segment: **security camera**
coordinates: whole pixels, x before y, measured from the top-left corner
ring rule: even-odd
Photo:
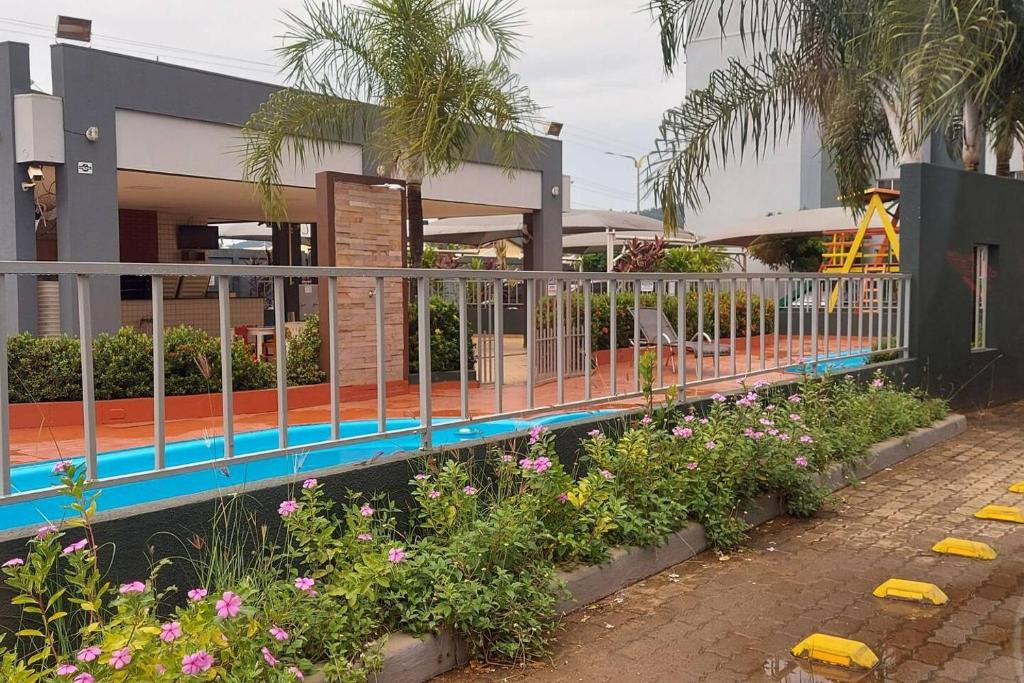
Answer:
[[[27,170],[28,178],[33,182],[38,182],[44,180],[44,174],[42,169],[40,166],[30,165]]]

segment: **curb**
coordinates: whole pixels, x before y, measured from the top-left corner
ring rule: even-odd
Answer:
[[[625,587],[698,555],[709,548],[703,526],[693,523],[673,534],[659,547],[620,547],[610,550],[610,560],[602,565],[584,566],[556,574],[564,582],[568,596],[557,603],[556,610],[563,615],[611,595]],[[404,633],[391,634],[383,649],[383,669],[370,679],[379,683],[421,683],[452,669],[469,663],[469,653],[465,641],[449,629],[420,639]],[[920,428],[906,435],[889,439],[872,446],[867,457],[850,470],[838,464],[818,475],[818,482],[833,492],[842,489],[852,482],[868,477],[964,432],[968,422],[963,415],[952,414],[929,427]],[[757,526],[784,513],[784,506],[778,496],[765,495],[754,499],[742,514],[748,525]],[[324,677],[318,672],[307,677],[308,683],[324,683]]]

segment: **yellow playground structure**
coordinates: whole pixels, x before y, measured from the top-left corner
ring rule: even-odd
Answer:
[[[899,272],[900,245],[899,240],[899,190],[872,188],[864,192],[866,208],[855,230],[828,230],[823,233],[824,248],[820,273],[892,273]],[[839,292],[838,287],[831,291],[828,310],[832,312],[836,305]],[[865,286],[861,292],[861,298],[872,297],[876,295],[871,288]],[[860,305],[866,305],[868,301],[862,301]]]

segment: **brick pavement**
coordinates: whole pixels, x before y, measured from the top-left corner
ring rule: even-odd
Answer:
[[[1024,619],[1024,525],[976,519],[972,513],[989,503],[1024,506],[1024,495],[1008,493],[1007,485],[1024,478],[1024,446],[1019,425],[1024,424],[1024,402],[970,416],[967,433],[843,491],[835,509],[811,520],[778,519],[754,530],[747,548],[723,558],[707,552],[568,617],[552,658],[523,670],[474,667],[441,678],[449,683],[476,683],[501,680],[606,682],[610,681],[781,681],[805,683],[848,680],[946,683],[956,681],[1003,682],[1024,681],[1022,646]],[[806,635],[818,631],[866,642],[882,660],[874,672],[856,675],[842,669],[795,661],[787,651]],[[934,582],[948,594],[950,602],[942,608],[877,599],[870,594],[876,585],[892,577]],[[948,535],[988,542],[1000,555],[992,562],[934,554],[929,546]]]

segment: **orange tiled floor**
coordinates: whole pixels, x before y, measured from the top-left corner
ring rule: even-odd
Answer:
[[[50,427],[42,423],[37,429],[11,429],[12,460],[15,464],[79,455],[83,450],[83,429],[79,426]],[[97,426],[97,443],[99,452],[149,445],[153,443],[153,426],[151,422]],[[200,419],[174,420],[166,422],[167,440],[172,441],[220,435],[222,427],[221,417]],[[459,412],[459,383],[446,382],[433,385],[432,408],[435,416],[457,416]],[[417,417],[419,410],[418,388],[410,387],[403,392],[387,396],[388,417]],[[495,390],[493,386],[475,386],[470,388],[469,404],[472,415],[485,415],[495,412]],[[235,415],[235,433],[277,427],[277,412]],[[377,418],[376,397],[362,400],[342,402],[342,420],[373,419]],[[751,348],[749,371],[744,340],[737,340],[736,373],[758,372],[761,366],[759,338],[753,338]],[[289,424],[305,424],[330,421],[329,405],[289,410]],[[503,386],[502,401],[504,412],[526,408],[526,389],[524,383]],[[631,355],[617,365],[617,391],[621,393],[634,388],[634,368]],[[597,398],[610,392],[610,369],[605,364],[594,371],[591,378],[592,397]],[[724,380],[690,387],[685,391],[688,398],[734,389],[736,380]],[[540,407],[557,403],[557,382],[549,381],[535,386],[534,405]],[[584,399],[584,377],[573,377],[564,381],[565,402]],[[774,339],[768,334],[765,339],[765,366],[774,365]],[[695,357],[691,354],[686,360],[686,379],[689,384],[696,381]],[[719,360],[720,376],[733,374],[732,358],[723,354]],[[706,357],[703,363],[703,376],[706,381],[715,375],[714,357]],[[663,380],[666,385],[677,383],[677,372],[667,363],[663,368]],[[638,399],[610,401],[603,407],[626,407],[640,403]],[[780,334],[780,361],[788,364],[787,338]],[[794,377],[781,372],[758,375],[771,380]],[[793,335],[793,359],[800,356],[800,340]],[[811,344],[809,338],[804,338],[803,355],[811,355]],[[853,347],[867,348],[870,342],[866,339]],[[829,348],[833,354],[836,350],[834,337]]]

